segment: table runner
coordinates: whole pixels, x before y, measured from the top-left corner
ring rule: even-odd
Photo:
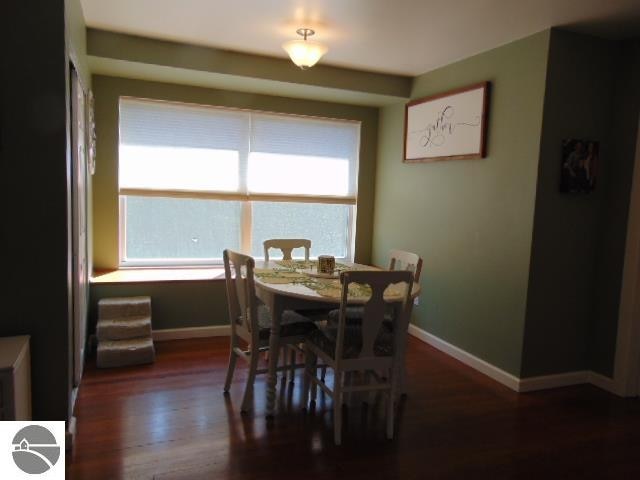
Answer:
[[[263,283],[278,284],[300,284],[315,291],[322,296],[333,298],[341,298],[341,285],[339,279],[331,279],[314,277],[298,270],[311,268],[312,265],[317,267],[317,262],[298,260],[283,260],[276,262],[283,268],[255,268],[254,273]],[[348,298],[356,300],[367,300],[371,295],[371,290],[369,286],[353,282],[349,286]],[[408,285],[404,282],[392,284],[385,291],[385,297],[403,297]],[[375,267],[370,267],[362,265],[352,266],[336,263],[336,270],[340,271],[357,270],[379,270]]]

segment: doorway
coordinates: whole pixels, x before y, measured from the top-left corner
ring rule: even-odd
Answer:
[[[86,339],[86,332],[88,308],[87,208],[87,172],[86,103],[86,93],[76,69],[71,67],[71,124],[72,146],[72,234],[73,316],[73,385],[74,391],[79,386],[83,370]]]

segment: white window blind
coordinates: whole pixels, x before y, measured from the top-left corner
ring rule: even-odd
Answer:
[[[357,157],[359,140],[358,126],[352,123],[341,123],[322,120],[297,118],[263,114],[254,114],[252,120],[248,186],[250,192],[319,195],[356,198]]]
[[[359,123],[281,115],[126,98],[121,98],[120,106],[119,188],[122,195],[157,196],[178,196],[194,198],[277,201],[294,201],[325,203],[355,204],[357,193],[357,176],[359,136]]]
[[[242,188],[240,178],[240,162],[248,148],[249,123],[247,114],[242,112],[135,99],[122,99],[120,103],[120,115],[119,182],[121,190],[180,191],[240,192]]]
[[[312,255],[331,254],[340,258],[352,258],[355,225],[360,124],[356,122],[276,114],[121,97],[119,113],[120,262],[122,266],[215,264],[221,262],[223,249],[232,248],[261,257],[263,240],[277,237],[308,238],[312,240]]]

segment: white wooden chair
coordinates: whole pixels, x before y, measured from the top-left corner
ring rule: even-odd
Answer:
[[[393,249],[389,255],[389,270],[394,271],[403,270],[412,272],[414,276],[414,281],[419,284],[423,261],[419,255],[411,252]],[[358,325],[362,322],[363,312],[362,307],[348,307],[346,313],[347,323],[351,325]],[[406,395],[406,372],[404,368],[400,369],[399,387],[398,392],[402,395]],[[327,316],[329,324],[337,325],[339,314],[339,310],[332,310]],[[385,321],[388,326],[392,323],[389,313],[385,317]]]
[[[269,261],[269,248],[276,248],[280,249],[283,255],[283,260],[292,260],[292,250],[296,248],[305,248],[305,260],[308,261],[309,259],[311,244],[311,240],[305,239],[268,239],[263,242],[265,261]]]
[[[413,281],[413,274],[408,271],[348,271],[341,274],[340,279],[342,286],[338,325],[317,329],[309,335],[304,345],[305,357],[304,393],[306,399],[311,394],[310,402],[315,402],[316,388],[318,386],[333,398],[334,420],[334,440],[338,446],[341,442],[343,396],[352,392],[363,391],[384,391],[387,395],[387,415],[386,432],[389,439],[393,438],[394,426],[394,402],[398,385],[398,373],[402,366],[406,344],[407,331],[412,302],[411,297],[411,288]],[[346,316],[348,288],[352,282],[370,285],[372,292],[371,298],[363,305],[363,315],[361,324],[356,326],[348,325]],[[407,288],[401,302],[394,303],[393,328],[389,329],[384,324],[388,304],[383,297],[384,291],[391,283],[406,282]],[[317,358],[334,370],[334,384],[332,389],[323,381],[317,378]],[[366,383],[361,385],[345,384],[345,376],[355,372],[361,372]]]
[[[423,261],[421,257],[417,254],[410,252],[395,249],[390,251],[390,255],[389,270],[404,270],[411,271],[414,276],[414,282],[419,283]]]
[[[255,294],[254,271],[255,262],[252,257],[225,249],[223,254],[228,305],[231,326],[230,353],[228,370],[224,387],[225,393],[229,391],[238,356],[249,363],[249,371],[241,408],[243,412],[248,410],[251,402],[254,382],[256,374],[266,373],[268,369],[258,369],[259,353],[268,351],[271,321],[271,316],[267,307],[259,302]],[[292,311],[286,310],[281,318],[280,343],[285,348],[301,344],[309,333],[317,328],[311,320]],[[289,370],[302,365],[279,366],[278,370]],[[248,343],[248,349],[243,351],[240,346],[240,339]],[[278,355],[278,351],[270,354]]]
[[[272,248],[280,249],[283,255],[283,260],[292,260],[292,251],[296,248],[304,248],[305,252],[305,261],[308,261],[310,256],[311,240],[307,239],[294,239],[284,238],[282,239],[270,239],[263,241],[264,255],[265,261],[269,262],[269,250]],[[297,312],[303,315],[307,315],[312,320],[325,319],[328,312],[328,310],[317,310]],[[292,379],[294,374],[293,366],[295,363],[296,352],[293,348],[290,353],[291,377]]]
[[[391,250],[388,270],[394,271],[403,270],[412,272],[414,276],[414,282],[419,284],[423,261],[421,257],[415,253],[398,250]],[[357,324],[361,321],[362,315],[362,307],[347,307],[347,323]],[[339,310],[333,309],[327,316],[329,323],[337,324],[339,314]]]

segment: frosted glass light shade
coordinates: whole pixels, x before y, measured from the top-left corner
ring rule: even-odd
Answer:
[[[282,45],[283,49],[287,52],[293,62],[301,68],[310,67],[316,64],[323,55],[328,51],[327,47],[319,43],[307,40],[291,40]]]

